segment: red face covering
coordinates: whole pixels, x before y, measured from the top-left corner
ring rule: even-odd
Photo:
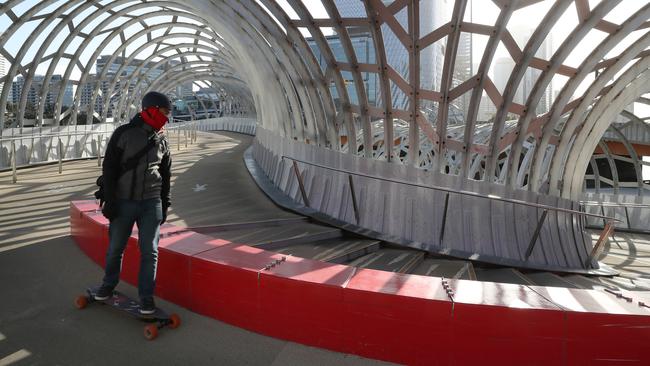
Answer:
[[[140,112],[140,114],[144,121],[146,123],[157,131],[161,129],[168,121],[168,117],[162,113],[160,111],[157,107],[151,106]]]

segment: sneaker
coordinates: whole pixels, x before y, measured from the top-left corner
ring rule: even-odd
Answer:
[[[99,301],[103,301],[108,299],[112,296],[113,292],[113,289],[102,285],[97,291],[94,296],[94,299]]]
[[[156,310],[154,299],[151,297],[147,298],[141,299],[141,303],[139,311],[142,314],[146,315],[153,314]]]

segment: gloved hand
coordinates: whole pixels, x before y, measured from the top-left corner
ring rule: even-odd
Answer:
[[[161,225],[165,223],[167,219],[167,215],[169,207],[169,204],[167,204],[163,203],[162,208],[162,220],[160,224]]]
[[[115,202],[111,200],[104,202],[102,209],[102,213],[104,217],[105,217],[110,221],[114,219],[117,215],[117,206]]]

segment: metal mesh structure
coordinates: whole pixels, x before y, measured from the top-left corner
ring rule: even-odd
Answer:
[[[582,188],[582,172],[591,158],[579,153],[595,146],[609,121],[599,122],[592,111],[609,94],[613,98],[643,74],[648,40],[646,32],[649,8],[645,1],[495,1],[480,8],[492,7],[492,19],[481,16],[472,1],[335,1],[177,2],[99,1],[6,1],[0,10],[8,24],[0,39],[3,57],[7,60],[0,110],[7,127],[7,102],[15,101],[13,126],[23,126],[26,113],[33,114],[37,124],[51,116],[56,126],[70,113],[69,124],[76,124],[81,113],[90,124],[94,116],[104,123],[111,117],[123,118],[137,108],[137,98],[148,89],[162,89],[173,95],[177,85],[187,80],[204,80],[221,86],[249,111],[253,109],[252,91],[258,101],[269,99],[287,112],[276,122],[261,121],[291,137],[369,157],[517,187],[574,197]],[[278,89],[272,92],[246,83],[247,75],[242,63],[270,67]],[[510,21],[535,7],[538,25],[522,31]],[[491,65],[497,67],[511,61],[510,76],[496,83],[488,74]],[[552,29],[568,21],[566,39],[552,39],[556,46],[548,49]],[[569,78],[550,104],[549,86],[558,75]],[[66,88],[75,87],[71,108],[62,113],[46,113],[46,108],[62,111]],[[574,48],[590,46],[583,58],[566,62]],[[481,120],[480,107],[488,105],[495,111],[488,124]],[[486,40],[483,53],[468,57],[482,37]],[[10,83],[21,75],[20,90],[14,100]],[[234,43],[254,46],[243,54],[232,49]],[[618,96],[616,107],[607,102],[607,110],[624,108]],[[495,59],[498,48],[507,49],[507,56]],[[7,48],[11,42],[22,42],[22,47]],[[26,111],[31,97],[36,111]],[[382,134],[381,143],[372,139]],[[638,89],[635,98],[646,92]],[[39,81],[34,77],[45,70]],[[51,80],[60,72],[60,80]]]
[[[194,82],[201,86],[215,88],[223,96],[227,95],[245,110],[253,108],[250,92],[232,69],[232,52],[215,31],[205,25],[206,21],[181,4],[171,8],[164,2],[107,1],[103,2],[71,1],[9,1],[2,4],[1,13],[7,22],[0,39],[2,54],[7,64],[3,78],[0,112],[4,117],[3,129],[11,127],[73,125],[122,120],[139,109],[139,98],[148,90],[162,90],[172,96],[178,94],[178,85]],[[7,102],[11,103],[12,113],[7,113]],[[191,83],[186,93],[194,92]]]
[[[649,90],[650,3],[636,0],[570,1],[501,0],[486,1],[452,0],[299,0],[31,1],[9,0],[0,5],[3,32],[0,36],[0,53],[7,61],[0,100],[0,131],[22,132],[30,119],[36,127],[124,121],[137,110],[139,98],[148,90],[159,90],[174,96],[181,95],[180,85],[189,81],[217,89],[214,100],[227,101],[236,113],[258,118],[257,158],[264,169],[278,187],[294,195],[298,187],[287,179],[283,155],[312,162],[327,160],[332,168],[341,168],[343,159],[351,162],[346,169],[366,171],[382,177],[399,177],[407,181],[558,206],[571,208],[585,188],[585,177],[594,180],[594,152],[598,147],[608,154],[602,139],[606,131],[625,137],[614,121],[627,106],[644,99]],[[415,217],[426,217],[425,208],[417,208],[422,192],[399,193],[399,188],[386,187],[389,200],[403,203],[383,206],[394,217],[409,221],[413,227],[397,236],[417,242]],[[570,235],[574,245],[582,229],[579,218],[554,218],[558,233],[548,233],[547,242]],[[488,255],[523,260],[521,254],[503,253],[494,248],[497,241],[521,242],[520,234],[498,233],[491,231]],[[574,260],[545,260],[548,265],[574,266],[585,261],[581,249]],[[514,218],[518,212],[493,206],[488,216]],[[321,195],[321,212],[327,212],[332,197]],[[389,223],[372,228],[394,235]],[[460,242],[475,240],[480,230],[468,238],[458,232]],[[537,224],[538,211],[530,215],[533,229]],[[486,253],[481,245],[464,251]],[[330,215],[349,222],[341,212]],[[638,170],[640,158],[631,157]]]

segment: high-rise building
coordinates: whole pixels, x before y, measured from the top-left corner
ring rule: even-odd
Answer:
[[[61,105],[64,107],[68,107],[72,106],[73,100],[73,86],[71,83],[67,83],[64,90],[63,104]]]
[[[144,60],[132,59],[128,65],[124,66],[119,76],[129,76],[133,74],[137,68],[143,65],[141,73],[146,74],[150,78],[155,78],[162,74],[163,70],[162,68],[154,68],[155,62],[150,62],[144,66]],[[112,55],[103,55],[96,61],[96,73],[99,74],[106,68],[108,68],[107,75],[116,75],[119,70],[127,59],[119,56],[113,59],[112,63],[108,64]]]
[[[181,99],[187,97],[192,96],[193,92],[192,88],[193,84],[192,81],[188,81],[180,84],[176,87],[176,97]]]
[[[535,85],[542,71],[528,66],[512,100],[514,103],[525,104]],[[500,92],[504,93],[505,87],[515,66],[515,62],[508,56],[498,58],[494,64],[494,84]],[[523,49],[533,34],[534,29],[518,26],[511,29],[511,34],[519,46]],[[545,90],[539,101],[536,112],[538,114],[542,114],[548,111],[553,100],[552,83]],[[548,61],[552,54],[552,39],[550,33],[542,43],[537,51],[535,56]]]
[[[376,63],[374,47],[372,37],[367,28],[355,28],[348,29],[349,35],[358,63]],[[378,74],[363,72],[361,74],[366,91],[368,101],[370,105],[377,105],[379,96],[378,78]],[[336,61],[341,62],[348,63],[347,57],[338,35],[333,35],[325,37]],[[352,104],[359,105],[359,102],[352,73],[347,71],[343,71],[342,75],[347,88],[348,96]],[[315,56],[322,68],[326,68],[326,63],[325,58],[313,39],[308,39],[308,42]],[[333,95],[337,95],[334,84],[331,84]],[[336,99],[335,102],[340,103]]]
[[[492,102],[487,95],[482,95],[477,115],[477,122],[487,122],[493,119],[496,114],[496,108]]]
[[[506,85],[515,66],[514,61],[509,56],[497,58],[493,63],[494,78],[493,82],[497,89],[502,95],[505,94]],[[513,99],[513,102],[521,104],[523,102],[522,95],[522,89],[520,86],[517,90]]]
[[[18,76],[14,81],[12,81],[10,94],[9,95],[9,100],[10,102],[15,104],[16,102],[20,100],[20,96],[22,92],[22,90],[24,86],[24,79],[22,76]]]
[[[444,59],[445,42],[438,42],[420,51],[420,88],[431,90],[439,89]],[[388,26],[384,24],[381,29],[388,64],[409,83],[409,53],[402,43]],[[377,63],[373,39],[369,27],[350,27],[347,29],[358,63]],[[427,1],[420,2],[420,36],[427,34],[443,24],[447,0]],[[379,75],[375,73],[361,73],[367,96],[370,105],[382,105],[379,82]],[[334,0],[341,17],[366,17],[366,10],[364,4],[358,0]],[[392,108],[405,110],[409,109],[409,96],[399,89],[395,83],[390,83]],[[329,46],[337,62],[348,62],[338,35],[326,36]],[[352,73],[343,70],[342,75],[347,86],[347,90],[351,103],[359,104]],[[307,40],[316,58],[323,69],[326,67],[326,62],[314,39],[308,38]],[[394,15],[403,28],[408,32],[408,14],[406,8]],[[422,99],[420,109],[426,109],[428,102]],[[332,85],[333,96],[337,97],[336,88]],[[384,5],[393,2],[384,0]]]
[[[44,76],[40,75],[35,75],[29,88],[27,92],[27,97],[26,101],[28,105],[35,106],[38,104],[40,92],[43,85]],[[18,75],[12,83],[12,89],[10,95],[10,99],[12,103],[16,104],[20,103],[20,100],[24,91],[25,83],[25,79],[22,75]],[[51,92],[48,91],[47,100],[51,99]]]
[[[91,74],[86,80],[86,82],[80,85],[76,88],[81,88],[80,97],[80,108],[84,111],[91,102],[93,92],[96,87],[97,82],[97,78],[95,74]],[[96,100],[95,106],[97,109],[98,105]]]
[[[34,75],[28,91],[25,91],[25,78],[20,74],[12,83],[11,91],[8,100],[14,104],[19,104],[24,92],[26,92],[26,104],[25,115],[29,118],[35,118],[37,109],[43,108],[45,118],[50,118],[54,115],[56,99],[61,92],[65,93],[64,96],[64,105],[70,105],[72,97],[72,85],[70,84],[62,89],[62,75],[53,75],[50,80],[47,86],[47,92],[44,99],[41,99],[41,93],[43,92],[45,76],[41,75]],[[68,101],[65,97],[69,94]]]
[[[142,66],[139,74],[146,75],[151,80],[155,79],[163,73],[164,69],[161,67],[154,67],[155,63],[151,62],[143,65],[144,61],[136,59],[132,59],[130,63],[122,67],[127,59],[122,57],[116,57],[109,63],[112,55],[103,55],[96,61],[96,74],[91,74],[84,84],[79,86],[81,88],[80,109],[85,110],[92,99],[92,94],[99,84],[99,88],[101,92],[95,99],[94,112],[103,113],[105,98],[110,98],[109,108],[106,112],[106,117],[112,117],[112,111],[118,101],[125,86],[124,81],[118,80],[112,90],[109,90],[111,84],[116,77],[125,80],[135,72],[138,67]],[[129,93],[133,92],[136,81],[134,80],[128,86],[126,90]],[[96,78],[107,68],[105,77],[101,81]],[[171,61],[172,66],[179,62],[177,61]],[[116,74],[122,68],[119,75]]]
[[[455,87],[468,80],[473,76],[474,70],[472,63],[472,34],[470,33],[461,32],[457,49],[453,76],[452,87]],[[461,112],[463,116],[467,116],[471,95],[471,91],[468,91],[460,97],[452,102]]]
[[[442,40],[420,50],[420,66],[419,70],[420,76],[420,89],[439,90],[441,82],[446,43]],[[410,81],[409,68],[409,55],[408,51],[387,24],[382,24],[381,29],[386,53],[387,63],[408,82]],[[435,29],[443,25],[447,1],[421,1],[419,11],[420,37],[424,36]],[[392,108],[405,110],[409,108],[409,96],[400,89],[395,84],[391,83]],[[394,15],[401,26],[408,32],[408,12],[405,8]],[[433,103],[422,99],[420,107],[422,109]],[[389,4],[393,1],[383,0],[385,4]],[[430,121],[436,117],[429,116]]]
[[[116,57],[109,63],[112,55],[102,55],[96,62],[96,73],[92,81],[88,81],[82,88],[81,103],[82,109],[90,103],[92,94],[98,81],[101,94],[96,98],[94,108],[96,112],[103,113],[105,98],[109,97],[111,101],[106,112],[107,117],[112,117],[112,111],[116,104],[120,99],[122,90],[125,85],[123,81],[119,80],[115,85],[113,90],[109,90],[110,85],[116,77],[125,79],[132,75],[141,66],[140,75],[147,75],[149,80],[153,80],[160,76],[164,71],[164,67],[174,66],[180,62],[176,60],[172,60],[162,66],[156,67],[154,62],[150,62],[145,65],[143,60],[136,59],[132,59],[129,64],[123,66],[127,59],[122,57]],[[101,80],[96,80],[96,77],[102,73],[104,69],[108,69],[105,78]],[[127,89],[129,93],[133,92],[135,85],[136,79],[129,84]],[[122,68],[119,75],[116,74]]]

